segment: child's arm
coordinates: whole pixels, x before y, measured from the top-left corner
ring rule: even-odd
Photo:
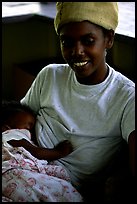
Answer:
[[[35,146],[28,141],[24,139],[20,140],[11,140],[7,142],[14,147],[23,147],[28,151],[35,157],[39,159],[51,161],[52,160],[56,160],[63,157],[67,156],[68,154],[72,152],[72,147],[71,143],[67,140],[61,142],[53,148],[51,149],[40,147]]]

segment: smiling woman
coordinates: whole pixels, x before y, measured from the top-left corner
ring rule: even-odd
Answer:
[[[38,146],[52,148],[58,143],[63,140],[69,140],[73,146],[73,151],[65,157],[54,161],[56,165],[60,165],[65,168],[70,177],[70,183],[82,196],[86,202],[97,203],[105,203],[106,195],[104,195],[106,182],[107,178],[114,173],[116,177],[120,166],[122,166],[122,173],[132,180],[135,174],[135,158],[134,154],[135,144],[134,140],[135,136],[135,84],[132,80],[116,70],[107,60],[106,51],[110,50],[115,43],[115,32],[118,25],[118,6],[117,2],[57,2],[56,7],[56,15],[54,19],[54,25],[57,36],[59,40],[62,56],[66,63],[52,63],[42,68],[36,77],[25,95],[21,100],[21,104],[26,104],[38,113],[35,128]],[[121,192],[130,191],[128,183],[124,187],[122,183],[120,194],[118,191],[118,196],[112,196],[110,204],[119,202],[119,197],[122,195],[120,202],[127,200],[127,196],[132,197],[130,193],[123,196]],[[130,167],[127,161],[127,155],[123,149],[124,144],[130,156]],[[125,167],[121,161],[117,160],[121,156],[121,152],[126,158]],[[29,178],[23,174],[23,181]],[[6,180],[4,180],[5,188],[7,185]],[[41,181],[38,187],[41,190]],[[10,172],[11,177],[14,172]],[[41,47],[40,45],[35,48]]]
[[[61,27],[59,34],[62,54],[65,60],[71,67],[75,72],[77,79],[80,83],[85,84],[85,83],[91,85],[95,84],[100,83],[107,77],[108,71],[107,67],[104,62],[105,58],[106,50],[110,49],[111,48],[113,44],[114,32],[113,30],[108,31],[87,21],[83,21],[85,22],[77,23],[69,23],[66,25]]]
[[[108,166],[122,148],[124,142],[130,145],[130,153],[134,144],[130,138],[134,138],[135,122],[135,83],[116,70],[106,62],[106,51],[112,47],[114,40],[115,31],[118,24],[118,8],[116,2],[57,2],[57,14],[54,20],[55,29],[60,40],[61,52],[66,63],[62,64],[50,64],[42,69],[37,76],[27,93],[21,101],[31,107],[40,114],[37,121],[36,128],[38,143],[43,146],[52,146],[59,140],[67,138],[71,141],[74,147],[74,151],[66,157],[57,161],[67,169],[70,174],[72,183],[85,198],[92,201],[90,189],[95,186],[102,185],[100,182],[106,180],[102,173]],[[132,172],[134,175],[134,161],[131,166]],[[106,12],[110,12],[109,19],[107,18]],[[94,195],[98,195],[97,191]]]

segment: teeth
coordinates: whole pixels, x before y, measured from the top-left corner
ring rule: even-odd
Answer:
[[[81,62],[77,63],[74,63],[74,66],[78,66],[77,67],[86,65],[88,63],[86,62]]]

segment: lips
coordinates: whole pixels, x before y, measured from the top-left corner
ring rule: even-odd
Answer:
[[[85,65],[89,62],[86,61],[85,62],[81,62],[73,63],[73,66],[78,67],[80,67]]]
[[[88,62],[89,61],[86,61],[82,62],[75,62],[73,63],[73,67],[78,68],[84,67]]]

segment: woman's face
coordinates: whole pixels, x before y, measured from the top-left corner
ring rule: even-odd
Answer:
[[[59,33],[60,40],[61,50],[63,57],[65,60],[75,72],[77,79],[80,83],[87,84],[96,84],[102,82],[106,76],[107,72],[107,68],[105,62],[105,52],[106,48],[110,48],[112,45],[111,41],[108,37],[104,35],[103,30],[99,27],[89,22],[85,21],[81,22],[78,22],[65,24],[60,30],[60,35]]]

